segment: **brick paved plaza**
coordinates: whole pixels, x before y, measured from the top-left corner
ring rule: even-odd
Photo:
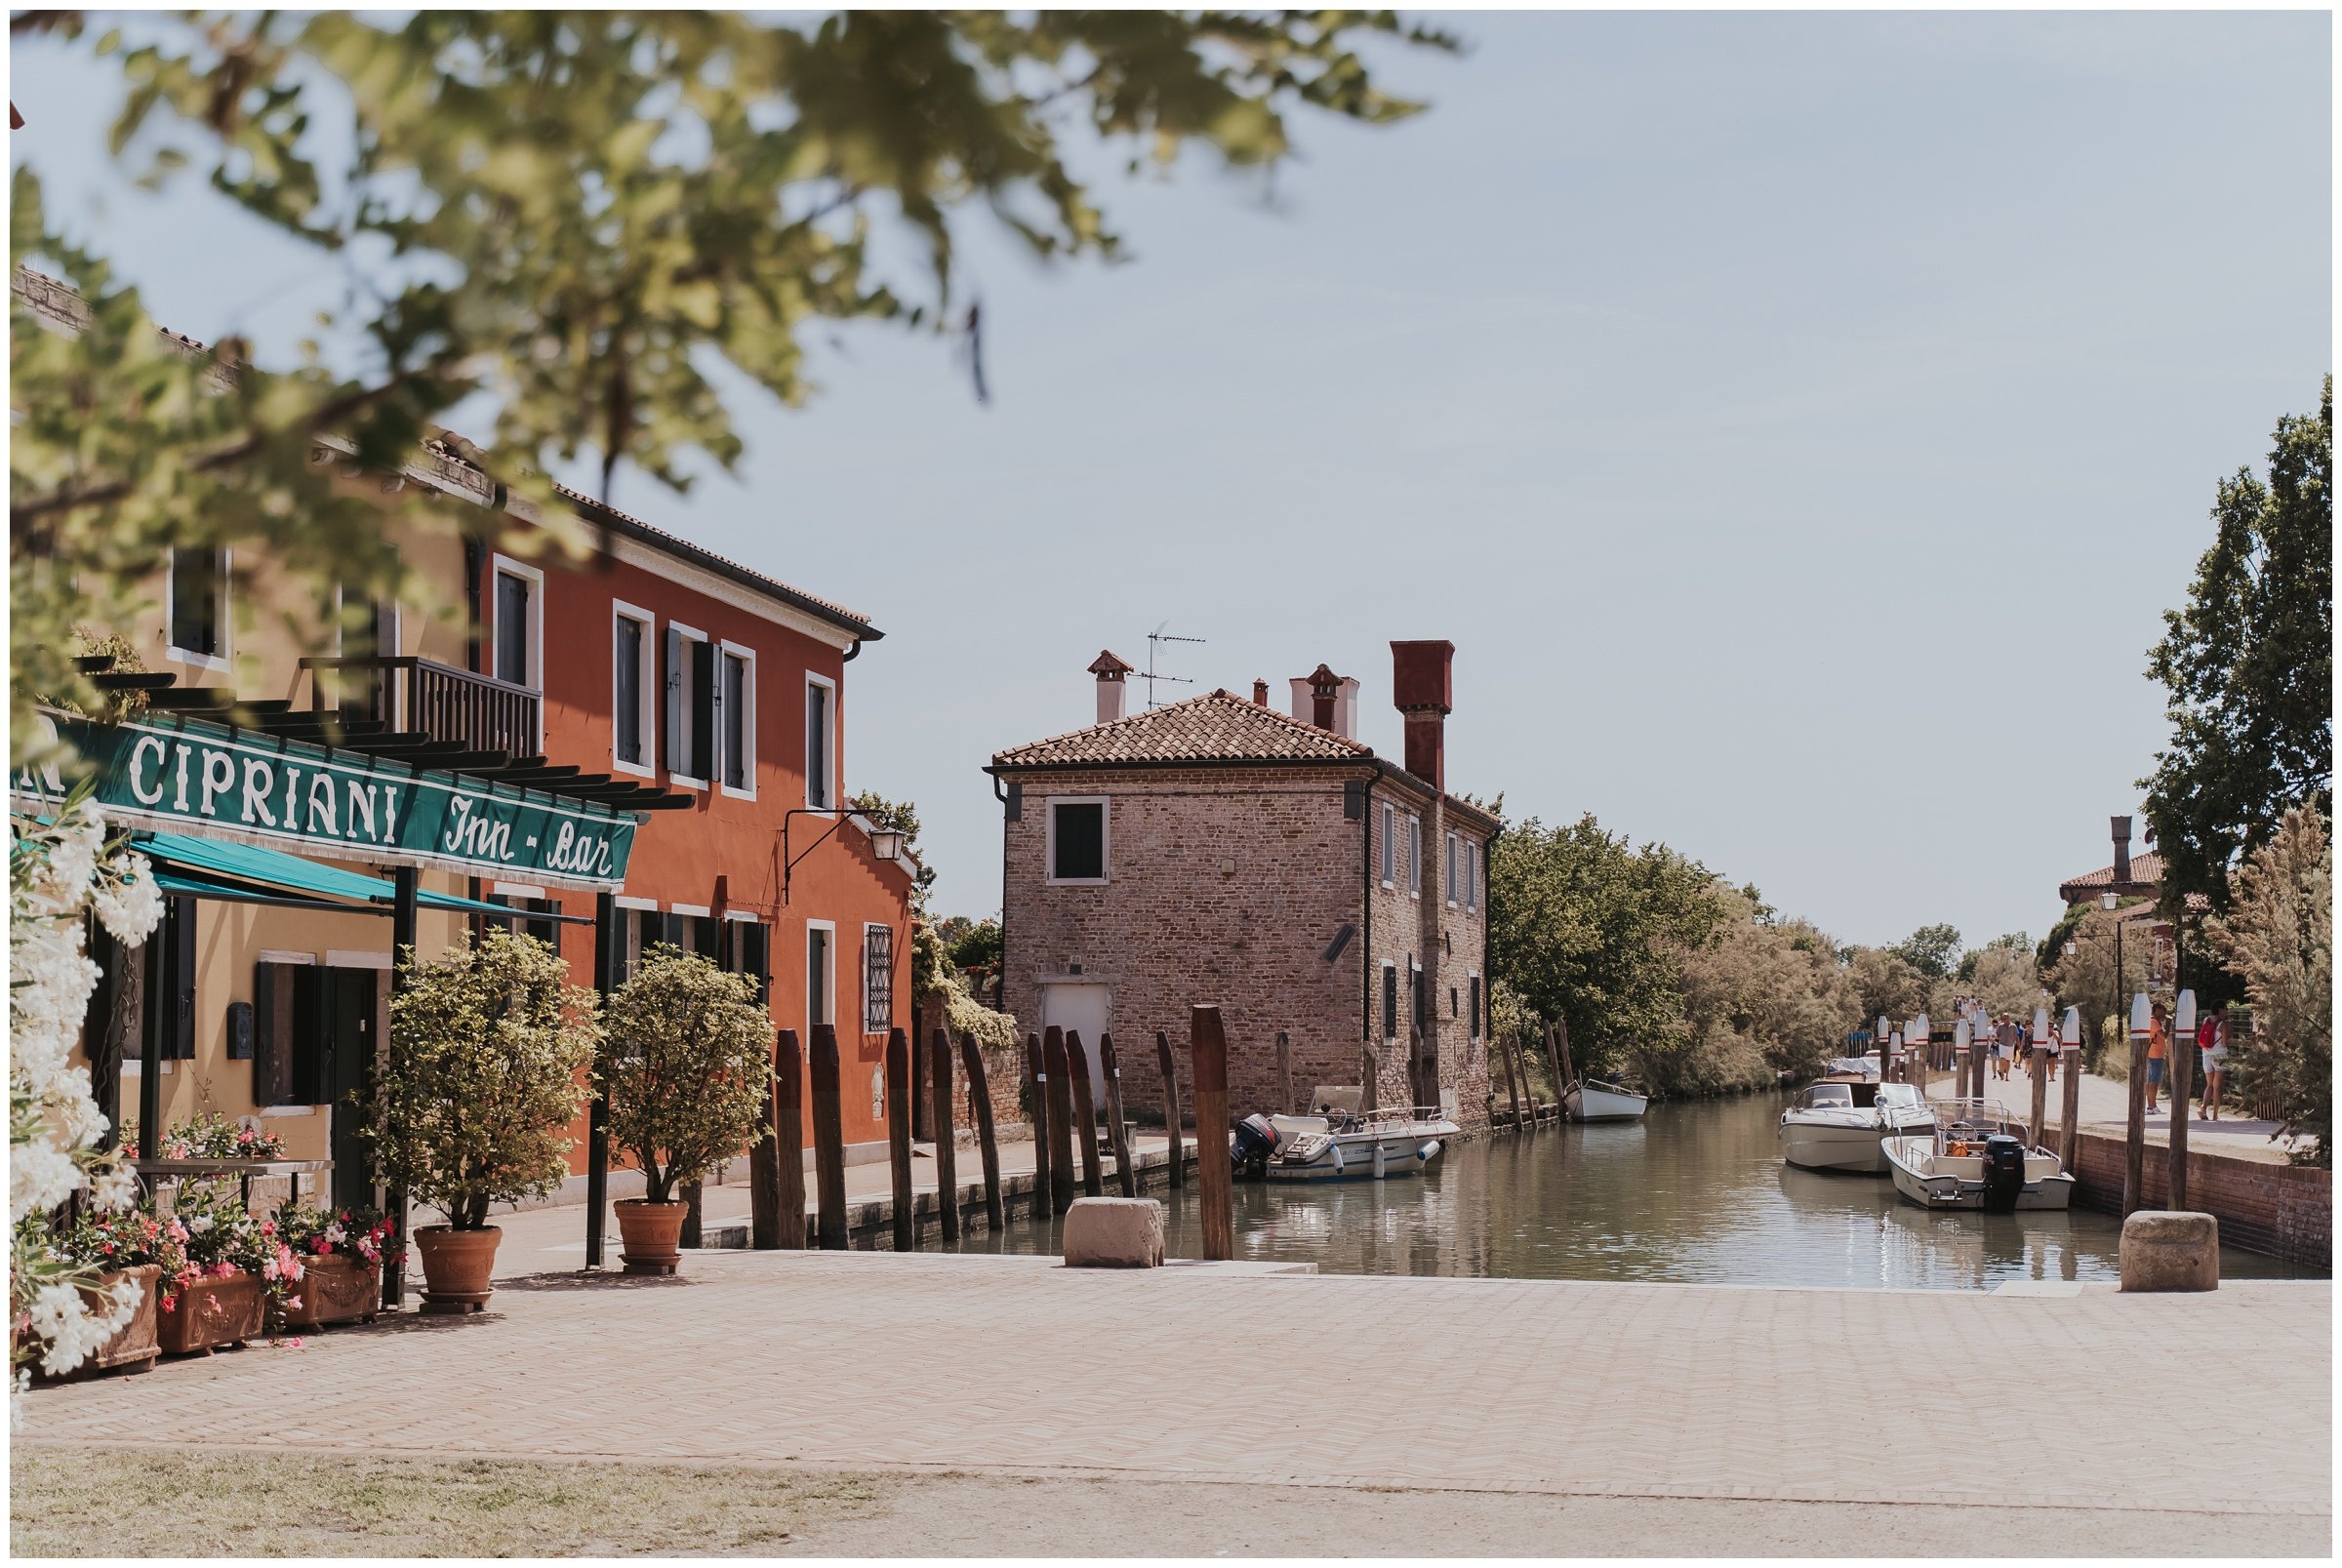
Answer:
[[[2322,1538],[2330,1518],[2330,1284],[2240,1282],[2202,1296],[2121,1296],[2111,1287],[2035,1286],[2055,1294],[1851,1291],[1306,1274],[1264,1265],[1186,1266],[1137,1272],[1068,1271],[1045,1259],[926,1255],[703,1253],[672,1281],[545,1272],[502,1282],[489,1314],[470,1320],[403,1317],[281,1347],[167,1364],[150,1375],[33,1390],[21,1438],[36,1443],[238,1444],[300,1450],[787,1465],[844,1469],[1687,1499],[1815,1500],[2170,1510],[2197,1516],[2184,1549],[2217,1549],[2222,1515],[2289,1519]],[[2218,1399],[2186,1399],[2171,1357],[2183,1347],[2228,1347]]]

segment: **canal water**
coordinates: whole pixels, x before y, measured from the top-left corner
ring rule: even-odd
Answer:
[[[1878,1288],[1978,1289],[2017,1280],[2114,1280],[2120,1222],[2091,1210],[1997,1216],[1926,1212],[1898,1199],[1888,1179],[1790,1170],[1780,1158],[1774,1133],[1782,1100],[1765,1096],[1654,1106],[1638,1124],[1543,1127],[1530,1134],[1458,1143],[1429,1176],[1318,1184],[1238,1183],[1234,1190],[1238,1258],[1315,1263],[1321,1271]],[[977,1226],[962,1251],[1057,1253],[1056,1226],[1022,1218],[998,1235]],[[1193,1186],[1149,1192],[1164,1200],[1172,1255],[1202,1255]],[[2223,1277],[2281,1277],[2294,1272],[2277,1259],[2224,1248]]]

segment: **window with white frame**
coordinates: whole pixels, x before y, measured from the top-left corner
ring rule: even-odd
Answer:
[[[491,612],[492,674],[499,680],[525,687],[542,688],[542,626],[544,581],[542,572],[499,555],[494,560]]]
[[[706,634],[690,626],[669,623],[665,635],[663,677],[665,758],[667,772],[686,786],[703,787],[715,776],[720,736],[715,650]]]
[[[864,965],[865,996],[865,1033],[883,1034],[893,1027],[893,929],[886,924],[866,924]]]
[[[1478,905],[1479,884],[1479,847],[1475,842],[1466,839],[1463,848],[1466,908],[1476,912]]]
[[[652,751],[656,660],[655,620],[651,613],[622,602],[613,604],[613,765],[616,770],[649,777],[655,772]]]
[[[1109,817],[1107,797],[1072,797],[1048,800],[1046,825],[1047,881],[1052,884],[1097,885],[1109,879]]]
[[[806,959],[806,1014],[808,1026],[834,1023],[833,1006],[833,947],[835,936],[834,925],[828,922],[808,922]]]
[[[1452,907],[1460,904],[1459,835],[1451,830],[1445,834],[1442,893],[1446,904]]]
[[[755,676],[754,653],[728,641],[719,650],[716,706],[721,733],[719,739],[721,784],[726,793],[747,798],[754,797]]]
[[[1422,890],[1422,826],[1420,817],[1410,813],[1407,825],[1407,858],[1408,887],[1411,896],[1420,898]]]
[[[825,811],[834,809],[835,772],[834,741],[835,729],[835,685],[824,677],[808,675],[805,702],[805,758],[806,807]]]
[[[1396,819],[1394,805],[1385,802],[1381,809],[1381,835],[1380,879],[1384,887],[1393,887],[1395,879],[1396,836]]]
[[[223,664],[227,655],[229,557],[226,550],[177,548],[171,549],[167,639],[171,655],[188,663]]]

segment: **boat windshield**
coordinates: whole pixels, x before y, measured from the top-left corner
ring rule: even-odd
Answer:
[[[1850,1108],[1854,1104],[1851,1087],[1844,1084],[1815,1084],[1807,1090],[1806,1104],[1809,1108]]]
[[[1922,1103],[1918,1086],[1911,1084],[1883,1084],[1877,1089],[1877,1098],[1880,1103],[1906,1106],[1918,1106]]]

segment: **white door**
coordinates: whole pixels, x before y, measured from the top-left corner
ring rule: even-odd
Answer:
[[[1043,1027],[1054,1026],[1069,1032],[1078,1032],[1090,1074],[1094,1108],[1105,1106],[1105,1081],[1099,1045],[1101,1037],[1110,1027],[1109,986],[1101,984],[1052,984],[1043,985]]]

